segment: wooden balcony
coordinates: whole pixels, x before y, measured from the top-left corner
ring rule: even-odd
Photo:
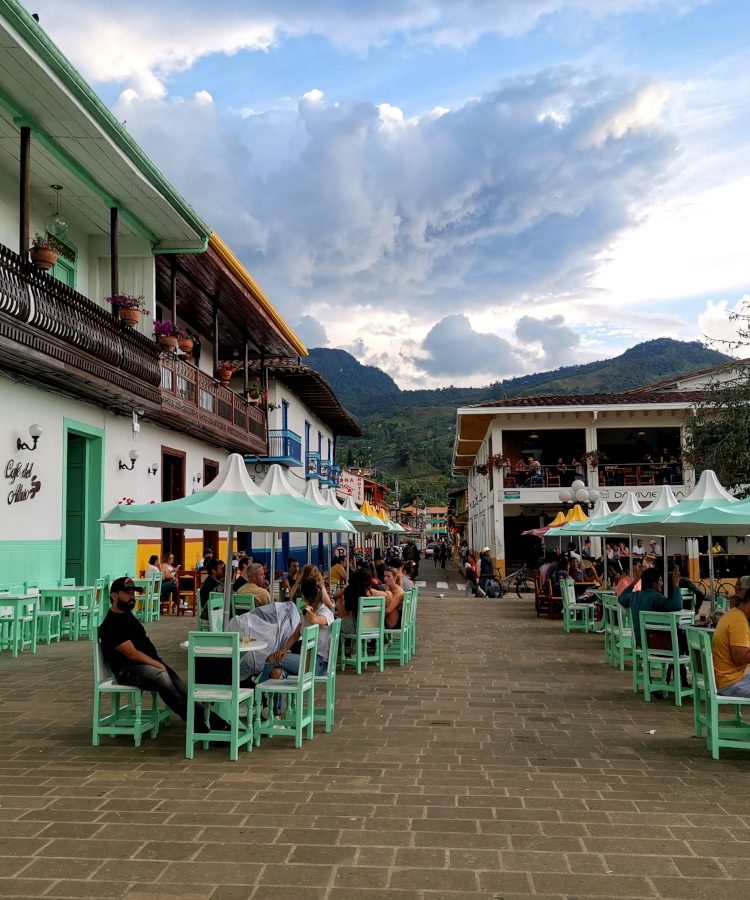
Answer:
[[[162,407],[159,419],[168,426],[220,444],[233,451],[260,456],[265,455],[267,446],[265,413],[259,406],[245,400],[241,396],[206,374],[193,365],[170,354],[165,354],[161,360],[161,397]]]
[[[61,393],[91,401],[107,407],[131,410],[134,404],[145,409],[157,408],[161,404],[159,350],[154,341],[120,324],[110,312],[48,275],[38,270],[11,250],[0,244],[0,367],[31,381],[48,385]]]
[[[123,325],[107,310],[38,269],[0,244],[0,368],[28,382],[44,385],[59,393],[129,414],[136,408],[144,409],[145,418],[236,452],[266,454],[266,413],[211,377],[170,354],[163,354],[155,341]]]

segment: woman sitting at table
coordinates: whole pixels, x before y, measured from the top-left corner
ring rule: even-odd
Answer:
[[[177,578],[179,566],[174,567],[174,555],[170,553],[164,556],[160,571],[162,575],[161,596],[161,600],[177,605],[179,602],[179,584]],[[155,560],[158,558],[154,556],[150,558],[149,562],[151,565],[151,560]]]
[[[330,609],[334,609],[334,604],[326,587],[325,580],[322,573],[315,565],[307,564],[302,569],[295,583],[295,586],[290,599],[296,601],[302,597],[301,588],[303,581],[312,578],[317,582],[321,591],[321,601]]]

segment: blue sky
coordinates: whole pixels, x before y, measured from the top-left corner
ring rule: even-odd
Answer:
[[[731,335],[727,314],[750,292],[745,222],[750,196],[748,139],[750,3],[733,0],[388,0],[364,4],[334,0],[174,2],[80,0],[73,7],[38,0],[42,24],[190,201],[234,248],[309,345],[342,346],[388,371],[403,387],[486,382],[508,375],[617,354],[637,341],[664,335],[685,339]]]

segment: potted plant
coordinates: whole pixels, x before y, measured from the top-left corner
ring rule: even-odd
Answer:
[[[187,356],[191,357],[196,337],[190,330],[179,329],[177,336],[179,349]]]
[[[220,382],[224,387],[229,387],[231,378],[239,367],[239,363],[235,361],[219,361],[217,369]]]
[[[260,404],[263,398],[263,394],[262,385],[260,379],[256,378],[249,383],[248,390],[248,401],[255,404]]]
[[[178,336],[179,332],[177,326],[170,320],[159,321],[154,319],[154,334],[158,342],[162,348],[171,352],[175,352],[178,348]]]
[[[488,464],[484,463],[476,466],[476,473],[484,476],[487,476],[489,472]]]
[[[600,462],[604,461],[606,457],[602,450],[594,450],[583,452],[583,459],[593,468],[597,468]]]
[[[30,249],[30,257],[33,264],[36,268],[45,271],[52,269],[57,261],[58,255],[57,251],[53,249],[49,241],[38,232],[34,235]]]
[[[135,326],[139,323],[141,315],[147,312],[147,308],[143,304],[143,297],[123,294],[120,294],[108,297],[105,300],[110,303],[117,312],[119,320],[124,324],[131,327]]]

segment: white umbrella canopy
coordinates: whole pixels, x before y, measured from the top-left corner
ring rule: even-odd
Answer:
[[[188,497],[160,503],[116,506],[101,518],[100,522],[164,528],[227,530],[227,562],[231,559],[235,531],[270,532],[275,536],[277,531],[331,531],[354,532],[352,526],[332,509],[317,507],[299,497],[295,499],[291,494],[274,497],[268,495],[249,478],[242,455],[231,453],[212,482]],[[231,601],[231,580],[229,571],[225,580],[224,628],[228,624]]]
[[[720,510],[740,502],[723,488],[712,470],[705,470],[701,476],[693,492],[684,500],[671,507],[666,508],[659,517],[646,517],[647,510],[621,519],[617,524],[620,530],[631,534],[660,535],[691,537],[708,535],[712,530],[724,529],[724,519],[726,519],[726,527],[734,527],[740,530],[732,532],[721,531],[720,533],[748,534],[750,529],[744,531],[745,525],[729,516],[723,517]]]

